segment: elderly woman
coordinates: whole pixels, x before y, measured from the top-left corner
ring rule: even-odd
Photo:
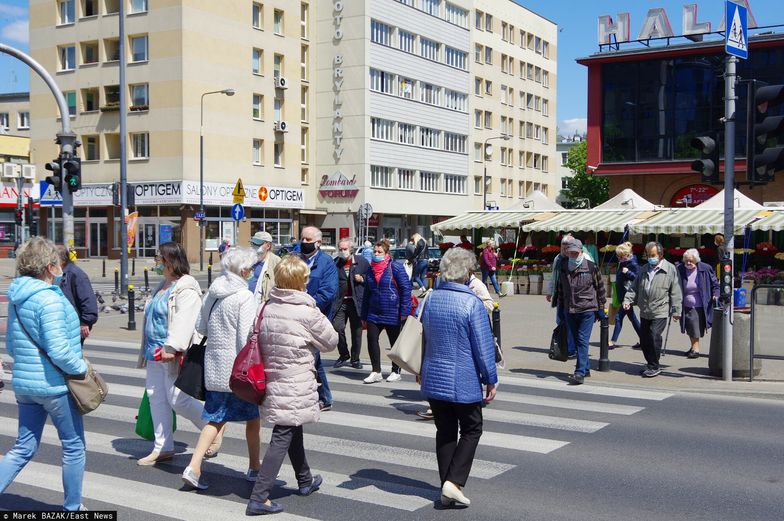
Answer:
[[[273,426],[271,438],[246,509],[246,515],[274,514],[284,510],[280,504],[270,501],[269,495],[287,452],[298,480],[299,495],[306,496],[318,490],[322,482],[321,475],[312,475],[306,459],[303,441],[303,424],[318,422],[320,414],[318,399],[314,352],[329,352],[336,348],[338,336],[327,317],[319,310],[314,299],[305,291],[310,271],[304,260],[292,255],[283,258],[275,269],[276,287],[272,289],[269,300],[261,312],[258,340],[260,345],[267,379],[266,395],[261,410],[265,422]]]
[[[619,263],[615,282],[618,301],[622,303],[625,297],[627,290],[632,284],[636,277],[639,270],[639,266],[635,257],[632,251],[632,244],[629,242],[625,242],[617,246],[615,253]],[[622,330],[623,318],[628,317],[638,337],[640,333],[640,323],[635,313],[633,308],[625,309],[622,306],[617,312],[612,337],[609,343],[609,348],[614,348]]]
[[[146,389],[149,400],[155,437],[154,446],[151,453],[137,461],[138,465],[148,466],[173,458],[174,446],[172,427],[172,410],[191,421],[201,431],[207,423],[201,418],[203,407],[202,403],[177,389],[174,384],[178,374],[180,357],[192,344],[196,324],[201,307],[201,290],[196,279],[189,275],[190,267],[184,248],[176,242],[168,242],[160,245],[155,261],[154,271],[164,276],[145,305],[139,367],[146,367]]]
[[[700,339],[712,325],[713,311],[713,306],[719,295],[719,282],[711,266],[701,261],[698,251],[692,247],[683,254],[683,262],[677,266],[678,277],[683,298],[682,311],[680,315],[680,322],[681,332],[688,335],[692,346],[685,354],[686,358],[695,359],[700,357]]]
[[[257,308],[256,299],[249,289],[247,280],[253,276],[253,267],[257,259],[257,253],[249,248],[232,247],[226,251],[221,259],[222,274],[211,284],[203,303],[197,327],[199,334],[206,335],[204,366],[204,375],[206,394],[202,419],[208,422],[202,431],[190,462],[182,474],[182,479],[185,484],[200,490],[206,489],[207,485],[201,478],[201,465],[206,452],[218,437],[227,421],[246,421],[246,437],[249,460],[246,481],[255,482],[259,470],[260,434],[260,423],[258,406],[235,397],[228,385],[236,356],[244,346],[252,330]]]
[[[37,452],[47,417],[51,416],[62,445],[62,475],[64,494],[64,511],[76,511],[85,508],[81,505],[82,487],[85,462],[85,440],[82,416],[71,397],[65,382],[66,375],[82,375],[88,370],[82,356],[79,316],[58,286],[63,275],[56,245],[47,239],[36,237],[23,244],[17,252],[16,268],[19,275],[8,288],[9,308],[6,348],[13,361],[13,385],[19,412],[17,441],[0,462],[0,494],[7,488],[18,474]]]
[[[467,285],[475,259],[472,252],[456,248],[448,251],[440,262],[442,282],[429,298],[422,315],[425,344],[421,378],[421,392],[429,402],[436,425],[436,448],[441,486],[441,501],[444,506],[458,505],[468,506],[470,501],[463,492],[482,431],[482,401],[493,401],[497,380],[494,341],[486,311],[482,303]],[[482,390],[483,383],[486,387],[486,395]]]

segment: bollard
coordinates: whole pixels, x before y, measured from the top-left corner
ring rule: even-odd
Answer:
[[[128,322],[127,329],[130,331],[136,331],[135,310],[135,294],[134,287],[132,284],[128,286]]]
[[[209,256],[208,265],[212,265],[213,263],[213,252],[210,252]]]
[[[102,259],[102,277],[105,278],[106,276],[106,258]]]
[[[208,289],[211,285],[212,279],[212,265],[210,262],[207,267],[208,285]]]
[[[609,350],[609,325],[608,310],[605,309],[603,315],[600,320],[600,357],[598,363],[598,371],[605,372],[610,371]]]
[[[114,292],[119,295],[119,269],[117,266],[114,271],[114,285],[115,287]]]
[[[149,272],[147,267],[145,267],[144,270],[144,289],[145,293],[149,293]]]
[[[133,257],[132,260],[132,266],[131,275],[134,276],[135,276],[135,257]]]
[[[494,302],[494,308],[492,312],[492,324],[493,334],[499,346],[501,346],[501,332],[500,313],[499,304]]]

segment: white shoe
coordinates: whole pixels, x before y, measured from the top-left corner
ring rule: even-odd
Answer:
[[[197,476],[189,465],[183,472],[181,477],[183,482],[187,485],[195,489],[200,490],[206,490],[208,486],[201,478],[201,476]]]
[[[397,382],[401,380],[401,373],[391,372],[386,379],[386,382],[390,383],[395,382]]]
[[[369,376],[363,380],[365,384],[370,384],[379,382],[383,381],[383,377],[381,373],[379,372],[371,372]]]
[[[448,506],[453,503],[458,503],[459,505],[466,506],[470,505],[470,501],[463,493],[457,485],[449,481],[445,481],[442,487],[441,497],[441,501],[444,506]]]

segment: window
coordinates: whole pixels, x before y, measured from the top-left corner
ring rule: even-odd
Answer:
[[[543,56],[545,59],[549,59],[549,43],[545,41],[543,41],[542,46],[542,52]]]
[[[444,148],[446,151],[459,153],[464,154],[466,153],[467,136],[453,133],[449,132],[444,132]]]
[[[400,3],[411,7],[414,7],[414,0],[396,0]]]
[[[130,37],[131,57],[131,62],[140,62],[148,60],[148,36],[144,35],[145,36]]]
[[[567,166],[568,158],[568,152],[562,152],[561,155],[561,166]]]
[[[145,132],[143,133],[130,133],[132,153],[132,159],[149,159],[149,134]]]
[[[106,155],[105,159],[110,160],[120,160],[120,141],[118,133],[105,133],[104,136]]]
[[[501,57],[501,69],[502,73],[508,73],[508,59],[507,55],[502,54]]]
[[[370,70],[370,89],[378,92],[382,92],[388,94],[392,93],[392,74],[372,68]]]
[[[253,139],[252,143],[253,147],[253,158],[252,160],[254,165],[263,165],[263,140],[259,139]]]
[[[504,41],[508,41],[508,25],[506,22],[502,22],[502,40]]]
[[[543,128],[542,131],[542,143],[546,145],[547,144],[549,143],[549,129],[547,128]]]
[[[439,130],[426,127],[420,127],[420,145],[427,148],[433,148],[435,149],[440,148],[440,137],[441,131]]]
[[[96,134],[91,136],[84,136],[83,138],[85,154],[85,160],[91,161],[95,161],[100,159],[99,148],[100,138]]]
[[[382,23],[375,20],[371,20],[371,41],[377,43],[388,46],[390,45],[391,33],[392,31],[390,26]]]
[[[371,138],[387,141],[392,141],[394,136],[394,122],[379,118],[371,117]]]
[[[527,64],[527,79],[529,80],[533,80],[534,76],[534,67],[531,63]]]
[[[483,81],[480,77],[475,77],[475,84],[474,91],[475,95],[480,96],[482,95],[482,89]]]
[[[433,15],[438,16],[439,14],[441,0],[422,0],[422,10],[427,13]]]
[[[104,101],[106,105],[115,105],[119,104],[119,95],[120,93],[118,85],[108,85],[104,87]]]
[[[398,96],[408,99],[414,99],[414,80],[400,76],[398,78]]]
[[[458,68],[463,70],[467,70],[467,53],[453,48],[446,45],[446,61],[447,65]]]
[[[519,102],[520,108],[521,110],[525,110],[525,105],[526,95],[524,91],[519,91]]]
[[[416,174],[414,170],[410,169],[405,169],[399,168],[397,172],[398,182],[398,188],[404,190],[415,190],[415,184]]]
[[[535,74],[534,78],[536,82],[541,83],[542,81],[542,77],[541,72],[542,74],[542,69],[539,67],[535,67]]]
[[[539,54],[543,53],[542,52],[542,39],[539,37],[535,37],[535,52]]]
[[[405,144],[414,145],[416,138],[416,126],[412,124],[402,123],[398,123],[398,142]]]
[[[465,94],[454,91],[445,88],[445,107],[454,110],[462,112],[467,112],[467,95]]]
[[[82,89],[82,104],[84,112],[90,112],[99,110],[99,95],[98,88],[90,88],[86,89]]]
[[[434,61],[438,61],[440,52],[440,44],[436,42],[420,36],[420,54],[423,58],[428,59]]]
[[[533,123],[528,122],[526,125],[526,138],[530,139],[533,138]]]
[[[130,85],[130,89],[132,109],[134,107],[140,108],[143,107],[147,108],[149,106],[148,89],[148,84],[144,83],[145,84],[136,84]]]
[[[519,73],[520,79],[525,79],[526,62],[520,61],[519,64]]]
[[[420,190],[427,192],[437,192],[439,189],[438,184],[439,178],[439,174],[432,172],[420,172]]]
[[[82,64],[91,64],[98,63],[99,59],[98,46],[98,41],[93,41],[91,42],[84,42],[81,44],[82,54]]]
[[[435,105],[440,105],[440,87],[437,87],[428,83],[420,82],[420,101],[430,104]]]
[[[546,156],[542,156],[541,160],[542,162],[542,171],[544,172],[548,172],[549,170],[549,166],[548,168],[549,162],[549,158]]]
[[[0,114],[0,130],[7,131],[10,129],[9,114],[10,113],[4,112]]]
[[[485,124],[485,128],[490,129],[492,129],[492,112],[488,111],[485,111],[484,114]]]
[[[75,19],[75,5],[74,0],[59,0],[59,25],[70,24],[74,23]]]
[[[518,155],[519,168],[522,169],[525,167],[525,153],[524,151],[520,151]],[[520,191],[521,194],[523,192],[522,187],[522,183],[519,191]]]
[[[485,94],[490,95],[492,95],[492,81],[488,80],[485,80]]]
[[[485,30],[489,32],[492,32],[493,28],[493,19],[492,15],[486,13],[485,18]]]
[[[307,168],[302,168],[301,171],[301,185],[308,185],[309,183],[309,169]]]
[[[475,28],[478,30],[483,30],[484,24],[484,17],[482,12],[478,10],[476,10],[475,15]]]
[[[508,87],[505,85],[501,85],[500,89],[501,103],[504,104],[508,104]]]
[[[76,114],[77,109],[76,104],[76,91],[67,91],[62,93],[66,99],[67,104],[68,108],[69,116],[74,117]]]
[[[514,107],[514,100],[515,102],[514,95],[514,90],[510,87],[509,86],[508,92],[508,96],[507,100],[508,104],[510,107]]]
[[[399,49],[405,52],[410,53],[415,53],[415,44],[416,36],[408,31],[400,30],[398,32],[398,43]]]
[[[119,38],[110,38],[104,40],[104,42],[106,61],[109,62],[119,61],[120,57],[119,44]]]
[[[82,16],[87,17],[98,16],[98,6],[97,4],[98,0],[83,0],[82,9]]]
[[[105,0],[105,14],[115,14],[119,12],[119,4],[120,0]]]
[[[283,121],[283,106],[284,102],[283,98],[275,97],[274,100],[274,121]]]
[[[541,97],[537,96],[535,96],[535,110],[537,111],[541,111]]]
[[[130,7],[129,14],[143,13],[148,11],[148,0],[130,0]]]
[[[302,45],[301,50],[301,80],[307,80],[308,78],[309,51],[309,47],[306,45]]]
[[[475,128],[481,128],[482,125],[483,113],[481,110],[475,110],[475,119],[474,124]]]
[[[458,175],[444,174],[444,192],[452,194],[466,194],[466,177]]]
[[[308,103],[309,88],[306,86],[302,86],[301,91],[301,121],[307,122],[309,118]]]
[[[274,54],[273,67],[273,77],[278,78],[281,76],[284,69],[284,59],[283,55],[279,54]]]
[[[535,98],[533,94],[528,93],[527,96],[526,106],[528,110],[534,110],[535,104],[534,100]]]
[[[475,44],[475,56],[474,58],[476,63],[482,63],[483,51],[484,47],[480,44]]]
[[[60,68],[59,70],[63,71],[74,70],[76,58],[75,53],[75,46],[72,45],[68,46],[64,46],[59,48]]]
[[[549,76],[549,72],[544,70],[542,72],[542,80],[543,86],[549,88],[550,84]]]
[[[263,6],[259,3],[254,2],[252,6],[252,27],[258,29],[263,29]]]
[[[280,141],[276,141],[274,144],[273,151],[274,167],[283,167],[284,161],[284,143]]]
[[[454,24],[464,28],[468,28],[468,11],[453,4],[449,2],[446,2],[445,7],[445,17],[447,21]]]
[[[392,188],[392,169],[389,167],[371,165],[371,186],[381,188]]]
[[[535,37],[532,33],[528,33],[527,38],[527,47],[530,51],[534,49],[534,45]]]
[[[549,102],[547,99],[543,99],[542,102],[542,112],[543,116],[549,116]]]
[[[482,177],[478,176],[474,176],[474,195],[478,195],[482,194]]]
[[[254,48],[252,52],[252,70],[253,74],[262,74],[263,68],[263,50],[256,48]]]
[[[492,60],[493,50],[491,47],[485,47],[485,58],[484,60],[486,64],[490,65],[492,64]]]
[[[308,140],[309,142],[308,128],[304,126],[301,130],[301,164],[308,164]]]
[[[252,115],[253,119],[258,120],[263,120],[264,115],[263,108],[263,95],[254,93],[252,96]]]
[[[507,129],[507,117],[503,116],[501,116],[500,121],[500,130],[502,135],[508,134]]]
[[[510,25],[509,28],[509,42],[512,44],[516,43],[515,42],[515,27],[512,25]]]
[[[275,9],[273,15],[273,30],[275,34],[282,35],[284,30],[284,12],[281,10]]]
[[[500,179],[500,196],[502,197],[506,197],[507,195],[506,184],[507,186],[506,179]]]

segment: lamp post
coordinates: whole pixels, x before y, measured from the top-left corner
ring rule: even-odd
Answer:
[[[486,160],[488,155],[492,155],[492,146],[488,146],[488,141],[496,139],[502,139],[506,141],[510,140],[510,135],[503,134],[499,136],[490,137],[484,140],[483,149],[482,148],[483,154],[483,211],[487,209],[487,175]]]
[[[204,148],[203,117],[204,97],[211,94],[223,94],[232,97],[235,93],[235,89],[230,88],[226,89],[206,92],[201,95],[200,110],[200,199],[199,207],[201,216],[205,215],[203,196],[204,192]],[[205,221],[203,216],[199,221],[200,245],[199,259],[200,271],[203,271],[205,239],[204,229]]]

